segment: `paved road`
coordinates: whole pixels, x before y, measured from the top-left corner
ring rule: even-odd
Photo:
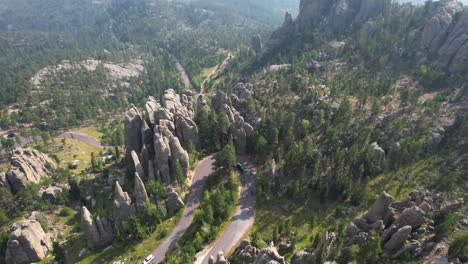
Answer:
[[[174,249],[178,241],[183,235],[191,224],[193,219],[194,213],[199,206],[202,198],[205,182],[209,175],[213,173],[214,155],[211,155],[200,162],[195,171],[191,188],[182,216],[179,222],[172,232],[152,253],[155,257],[152,263],[159,263],[163,261],[167,253]]]
[[[103,145],[99,142],[87,135],[82,133],[74,132],[64,132],[57,136],[59,138],[70,138],[78,140],[95,147],[100,149],[104,149],[109,147]]]
[[[214,256],[216,258],[218,252],[223,251],[226,255],[237,245],[250,230],[254,223],[256,212],[255,214],[254,203],[256,187],[256,174],[255,169],[252,164],[248,164],[248,169],[253,172],[244,173],[241,177],[241,181],[243,185],[240,199],[234,215],[226,228],[220,238],[213,243],[208,250],[205,250],[202,254],[198,255],[198,259],[193,263],[198,264],[207,264],[210,256]]]
[[[189,76],[184,68],[181,64],[177,59],[174,60],[176,60],[175,64],[176,68],[181,76],[181,78],[186,90],[193,90],[193,86],[190,80]]]

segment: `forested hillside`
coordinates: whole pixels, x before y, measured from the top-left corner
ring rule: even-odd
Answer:
[[[0,168],[0,264],[51,263],[285,264],[362,263],[468,263],[468,7],[456,0],[425,1],[411,4],[388,0],[137,0],[71,1],[0,0],[0,116],[2,155],[6,157]],[[14,137],[27,141],[15,146]]]

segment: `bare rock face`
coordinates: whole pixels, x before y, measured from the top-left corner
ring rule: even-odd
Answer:
[[[134,151],[132,151],[131,154],[132,160],[136,171],[141,177],[145,177],[145,171],[141,163],[137,153]]]
[[[125,116],[125,123],[124,127],[125,133],[125,139],[126,155],[127,159],[131,159],[132,150],[139,154],[142,147],[142,138],[141,129],[143,125],[143,121],[140,113],[138,109],[133,106],[127,112]]]
[[[184,202],[183,201],[177,192],[173,189],[172,188],[168,194],[168,198],[166,202],[167,213],[168,215],[172,215],[185,206]]]
[[[184,116],[181,114],[177,114],[174,116],[175,122],[175,129],[178,137],[182,143],[184,147],[188,147],[190,143],[196,146],[199,144],[198,129],[197,125],[196,124],[193,120],[188,117]]]
[[[111,244],[114,238],[111,223],[106,219],[102,219],[97,216],[96,221],[85,206],[81,207],[81,218],[82,216],[81,225],[89,248],[102,247],[109,246],[107,245]]]
[[[12,225],[10,234],[8,239],[5,260],[6,264],[23,264],[36,262],[42,260],[52,248],[52,243],[48,234],[45,233],[38,221],[34,220],[22,220]]]
[[[181,166],[183,171],[185,175],[188,173],[189,169],[189,157],[187,152],[182,146],[180,143],[179,139],[177,137],[173,137],[170,139],[171,159],[171,168],[173,168],[172,173],[172,182],[176,180],[175,177],[175,169],[178,163]]]
[[[146,210],[148,201],[149,201],[145,186],[138,173],[137,171],[135,174],[134,192],[135,202],[136,212],[139,213],[144,213]]]
[[[446,36],[442,33],[449,31],[448,30],[455,18],[456,14],[457,14],[463,11],[463,4],[455,0],[450,0],[446,1],[441,1],[437,4],[439,5],[433,13],[431,17],[425,24],[422,29],[421,34],[421,38],[420,43],[423,49],[425,49],[431,52],[435,52],[440,47]]]
[[[364,216],[368,222],[373,223],[379,220],[383,220],[384,216],[388,213],[389,208],[393,201],[393,197],[386,193],[387,192],[382,192],[374,203],[372,207],[370,209]]]
[[[116,182],[115,183],[115,193],[113,213],[114,222],[116,226],[120,225],[121,223],[125,221],[132,215],[136,214],[136,208],[134,204],[133,205],[131,199],[128,194],[129,193],[124,192],[121,187],[118,181]]]
[[[412,229],[411,226],[403,226],[394,233],[388,242],[384,244],[383,250],[384,254],[388,256],[390,256],[395,253],[404,246],[405,242],[409,237],[411,233]]]
[[[154,161],[156,177],[159,180],[163,182],[168,183],[171,181],[170,176],[170,171],[169,164],[171,153],[170,143],[169,139],[160,133],[156,132],[154,138],[154,145],[155,157]]]
[[[13,193],[16,193],[23,188],[30,182],[37,183],[43,177],[49,176],[58,166],[46,155],[32,148],[16,148],[11,153],[10,161],[11,163],[8,171],[6,172],[5,177],[0,177],[0,184],[8,188],[10,188]]]

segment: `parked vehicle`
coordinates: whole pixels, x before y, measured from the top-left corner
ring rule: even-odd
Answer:
[[[246,169],[242,163],[238,162],[237,165],[238,170],[242,173],[243,173],[247,170]]]
[[[147,257],[143,262],[143,264],[148,264],[152,262],[150,261],[152,261],[156,258],[151,254],[148,256]]]

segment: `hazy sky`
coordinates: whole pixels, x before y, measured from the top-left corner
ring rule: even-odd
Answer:
[[[412,2],[416,4],[421,4],[425,2],[425,0],[399,0],[397,1],[404,2]],[[461,1],[464,5],[468,5],[468,0],[458,0]]]

